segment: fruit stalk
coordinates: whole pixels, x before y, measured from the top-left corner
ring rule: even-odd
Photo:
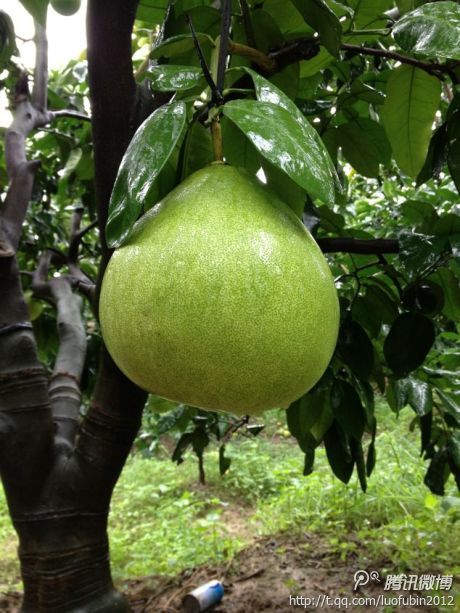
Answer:
[[[224,160],[223,154],[222,133],[220,121],[218,117],[217,117],[212,120],[211,125],[211,131],[214,161],[219,162],[223,162]]]

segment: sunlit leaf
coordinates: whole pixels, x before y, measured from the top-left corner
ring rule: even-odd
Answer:
[[[384,126],[393,150],[394,157],[400,169],[411,177],[416,177],[423,166],[427,155],[435,113],[438,107],[441,89],[439,80],[420,69],[407,65],[403,65],[391,72],[387,85],[387,97],[381,113]]]

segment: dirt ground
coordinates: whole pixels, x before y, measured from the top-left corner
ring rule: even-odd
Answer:
[[[214,579],[219,579],[224,583],[225,595],[220,604],[213,609],[213,613],[254,613],[274,611],[288,613],[296,611],[358,611],[429,612],[437,611],[437,607],[424,605],[385,606],[384,604],[374,607],[350,603],[347,609],[344,598],[377,597],[381,594],[387,598],[427,596],[427,593],[383,591],[383,583],[371,581],[354,593],[354,574],[359,568],[354,555],[350,555],[344,560],[331,553],[323,542],[316,536],[306,534],[301,538],[284,535],[260,539],[242,551],[229,562],[218,566],[207,566],[188,570],[175,577],[145,577],[125,582],[117,586],[127,594],[134,613],[174,613],[182,611],[181,602],[184,595],[199,585]],[[17,612],[20,599],[19,594],[9,594],[0,599],[0,611],[7,613]],[[367,571],[391,568],[391,561],[383,560],[368,567]],[[319,604],[307,601],[313,598],[320,598]],[[300,597],[295,603],[290,597]],[[455,612],[455,606],[448,608]]]

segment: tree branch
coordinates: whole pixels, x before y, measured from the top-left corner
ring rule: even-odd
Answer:
[[[86,335],[81,314],[82,304],[82,299],[71,291],[71,281],[66,276],[48,278],[49,267],[52,255],[49,251],[41,256],[37,269],[33,275],[32,288],[36,296],[52,302],[57,307],[57,327],[59,339],[59,348],[52,375],[49,385],[49,394],[55,431],[56,442],[64,441],[71,448],[73,444],[79,420],[81,397],[80,380],[83,370],[86,352]]]
[[[341,43],[341,49],[357,55],[366,55],[394,60],[401,63],[414,66],[440,78],[445,74],[451,75],[453,69],[447,64],[442,64],[435,62],[426,62],[392,51],[388,50],[350,44],[346,43]]]
[[[25,143],[27,135],[35,128],[47,123],[46,101],[43,97],[46,89],[46,35],[43,29],[36,24],[37,64],[35,75],[35,98],[40,108],[35,107],[30,100],[26,74],[22,75],[16,86],[14,120],[6,132],[5,154],[9,185],[5,202],[0,210],[0,431],[0,471],[8,496],[10,505],[21,506],[38,494],[53,460],[53,431],[49,399],[47,375],[38,358],[36,345],[20,281],[20,275],[14,254],[19,242],[22,226],[30,200],[35,172],[40,163],[27,160]]]
[[[316,241],[324,253],[335,253],[339,252],[361,254],[394,254],[399,253],[399,242],[395,239],[359,239],[344,237],[339,237],[335,238],[321,238]]]
[[[111,254],[105,240],[105,229],[111,193],[120,162],[137,126],[144,117],[136,117],[136,89],[131,58],[131,36],[138,0],[115,0],[111,3],[109,12],[106,4],[96,0],[89,0],[87,23],[88,47],[88,68],[92,117],[98,220],[103,255],[100,266],[97,287],[101,285],[103,275]],[[94,394],[90,408],[81,425],[76,443],[75,456],[89,489],[100,500],[109,502],[112,490],[126,459],[139,426],[147,394],[126,378],[116,366],[103,345]],[[97,310],[98,290],[95,298]]]
[[[34,76],[34,85],[32,95],[32,103],[38,110],[43,112],[46,111],[47,105],[48,66],[48,43],[46,33],[46,28],[36,21],[35,22],[35,39],[36,56]]]
[[[62,110],[54,111],[50,111],[50,119],[61,118],[69,118],[84,121],[91,121],[91,117],[85,114],[69,109],[64,109]]]

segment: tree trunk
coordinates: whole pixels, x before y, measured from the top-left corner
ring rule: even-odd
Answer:
[[[110,570],[107,522],[111,496],[140,425],[146,394],[127,379],[118,369],[103,345],[93,399],[84,419],[79,419],[81,397],[80,380],[86,349],[86,335],[81,318],[81,299],[72,291],[80,280],[74,249],[78,247],[78,222],[67,262],[71,273],[68,277],[48,278],[49,254],[43,254],[33,278],[32,286],[36,294],[55,304],[57,311],[59,350],[53,373],[49,377],[38,360],[36,344],[26,306],[15,256],[32,190],[37,163],[27,161],[25,141],[31,131],[52,121],[55,115],[47,111],[47,45],[45,30],[36,23],[37,57],[33,93],[29,95],[26,76],[22,78],[17,87],[15,120],[7,133],[5,153],[10,182],[6,200],[0,212],[0,471],[12,520],[19,537],[19,556],[24,587],[23,613],[81,613],[129,611],[126,599],[114,589]],[[136,106],[136,87],[131,60],[131,36],[138,0],[114,0],[110,3],[88,0],[88,56],[98,217],[102,249],[102,256],[98,283],[93,292],[79,288],[86,297],[94,296],[93,309],[97,314],[98,289],[111,253],[106,247],[104,233],[110,195],[122,156],[137,126],[143,118]]]
[[[107,532],[107,513],[72,516],[65,510],[53,510],[53,516],[37,520],[32,518],[14,522],[20,539],[19,555],[24,588],[23,613],[51,612],[56,613],[92,613],[105,611],[122,612],[129,611],[129,607],[125,598],[115,590],[111,578]]]

